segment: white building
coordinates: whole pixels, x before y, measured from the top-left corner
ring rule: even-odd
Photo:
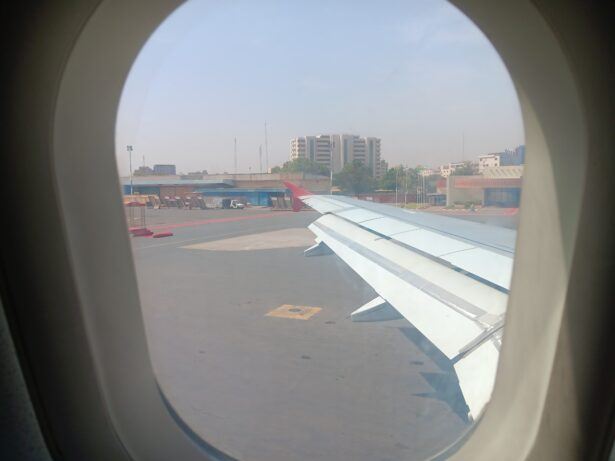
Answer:
[[[430,168],[423,168],[419,171],[419,175],[421,176],[428,177],[438,173],[440,172]]]
[[[489,154],[485,154],[478,157],[478,171],[481,175],[485,169],[485,168],[500,167],[500,153],[491,153]]]
[[[440,175],[444,178],[446,178],[450,176],[452,172],[456,170],[458,168],[462,167],[467,163],[463,162],[450,162],[452,163],[445,164],[438,167],[438,171]]]
[[[374,137],[361,137],[357,135],[339,134],[310,136],[293,138],[290,142],[290,159],[307,158],[330,169],[335,173],[341,171],[346,164],[357,160],[371,168],[374,177],[380,177],[382,173],[381,146],[381,139]]]

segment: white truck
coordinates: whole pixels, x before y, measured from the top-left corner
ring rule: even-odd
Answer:
[[[239,201],[240,200],[228,199],[223,199],[222,202],[222,208],[233,209],[243,209],[245,208],[245,204]]]
[[[245,204],[237,200],[232,200],[230,204],[230,208],[235,209],[241,209],[245,208]]]

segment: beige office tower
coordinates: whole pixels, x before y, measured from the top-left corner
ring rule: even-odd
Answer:
[[[290,146],[290,159],[307,158],[328,168],[337,173],[343,169],[346,164],[357,160],[370,168],[374,177],[379,178],[383,173],[382,169],[383,163],[381,159],[381,139],[374,137],[361,137],[357,135],[338,134],[323,135],[299,137],[291,139]]]

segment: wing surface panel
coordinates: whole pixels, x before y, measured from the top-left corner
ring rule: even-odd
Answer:
[[[385,217],[380,217],[380,218],[371,220],[363,224],[363,226],[379,234],[389,237],[395,234],[399,234],[399,233],[417,230],[419,227],[410,224],[393,218]]]
[[[501,252],[506,255],[514,255],[516,232],[510,229],[478,223],[447,216],[442,216],[429,213],[406,210],[385,204],[361,200],[343,196],[323,195],[310,195],[299,198],[305,201],[310,200],[310,206],[321,213],[329,213],[319,208],[327,204],[346,209],[353,207],[365,209],[396,220],[422,228],[429,229],[456,238],[469,241],[473,245]]]
[[[349,208],[349,206],[343,203],[330,201],[323,199],[318,196],[308,196],[301,199],[302,201],[319,212],[324,214]]]
[[[382,217],[382,215],[368,210],[357,208],[353,208],[343,211],[335,212],[335,214],[353,222],[360,223]]]
[[[462,241],[439,234],[429,230],[419,229],[415,231],[405,232],[393,235],[392,238],[397,241],[423,252],[433,256],[440,257],[447,254],[475,248],[471,245]]]
[[[510,246],[510,241],[514,241],[515,232],[509,229],[503,229],[471,222],[419,212],[409,212],[385,205],[352,199],[347,197],[310,195],[300,198],[322,214],[333,214],[358,224],[372,231],[395,240],[418,251],[441,259],[446,263],[498,286],[505,290],[509,290],[512,267],[514,246]],[[486,238],[492,231],[499,236],[495,239]],[[489,245],[483,245],[485,240]]]
[[[462,267],[467,271],[479,277],[492,282],[499,286],[508,289],[512,275],[513,265],[513,260],[512,258],[488,251],[482,248],[473,248],[468,250],[442,255],[441,258],[449,262],[456,267]]]

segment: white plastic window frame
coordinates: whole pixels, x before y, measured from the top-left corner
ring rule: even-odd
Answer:
[[[197,460],[221,458],[222,454],[207,451],[177,419],[159,391],[148,353],[129,238],[126,233],[114,152],[116,115],[123,86],[136,56],[152,32],[182,1],[134,0],[130,2],[103,0],[83,29],[63,69],[53,127],[54,168],[67,241],[99,384],[115,431],[126,450],[134,459],[170,459]],[[531,2],[458,1],[454,2],[482,28],[500,53],[518,90],[525,125],[527,157],[516,255],[504,342],[493,397],[475,431],[451,459],[525,459],[533,446],[544,409],[561,321],[578,223],[586,160],[586,132],[574,81],[558,41]],[[83,178],[88,178],[88,194],[83,194]]]

